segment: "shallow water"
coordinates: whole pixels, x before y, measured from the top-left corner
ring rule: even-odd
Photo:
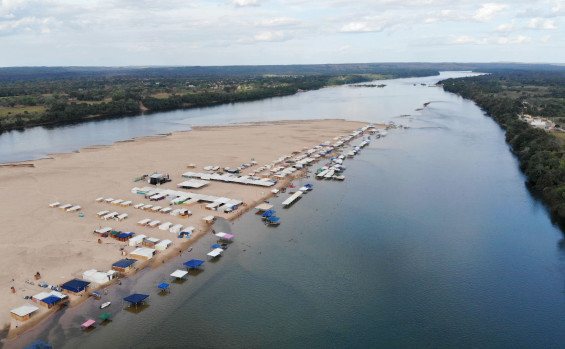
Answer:
[[[172,284],[171,293],[159,296],[156,284],[170,280],[169,274],[190,258],[202,258],[215,241],[211,234],[201,240],[193,250],[157,270],[147,270],[111,289],[103,301],[88,301],[85,306],[64,311],[11,345],[25,345],[40,337],[60,348],[136,347],[141,348],[231,347],[316,348],[339,347],[384,347],[399,348],[418,347],[544,348],[561,347],[565,339],[564,252],[561,246],[562,233],[551,222],[545,209],[527,191],[517,163],[505,144],[503,131],[474,104],[435,88],[412,84],[437,78],[391,81],[385,89],[347,88],[326,89],[284,98],[216,108],[220,109],[250,108],[249,115],[259,114],[260,105],[276,119],[281,109],[271,103],[287,104],[294,118],[325,117],[324,110],[343,114],[349,109],[350,118],[375,122],[389,120],[408,125],[412,128],[392,130],[386,138],[374,140],[355,158],[346,160],[345,182],[307,178],[294,183],[297,187],[308,182],[315,186],[288,210],[280,207],[287,194],[271,200],[283,222],[278,228],[267,227],[251,212],[232,224],[224,221],[216,223],[215,230],[233,233],[236,239],[217,262],[205,262],[204,271],[181,284]],[[132,292],[150,293],[149,306],[136,314],[125,310],[120,299]],[[78,329],[79,324],[106,311],[113,312],[113,322],[86,333]],[[96,306],[107,299],[114,301],[110,309],[100,310]],[[222,117],[217,115],[197,115],[191,121]],[[433,102],[421,112],[413,111],[427,101]],[[387,113],[377,110],[387,104]],[[237,116],[225,115],[226,122]],[[409,113],[412,117],[393,117]],[[189,117],[176,122],[188,123]]]

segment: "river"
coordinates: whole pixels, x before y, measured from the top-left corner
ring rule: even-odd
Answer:
[[[267,227],[251,212],[232,224],[221,220],[214,228],[235,234],[235,240],[217,262],[206,262],[202,272],[181,284],[172,284],[170,294],[158,295],[156,284],[169,280],[169,274],[190,258],[201,258],[214,242],[213,235],[203,238],[192,251],[155,270],[145,270],[108,291],[113,321],[86,333],[77,326],[88,318],[100,316],[99,301],[89,300],[84,306],[63,310],[7,347],[24,346],[40,338],[60,348],[216,348],[235,347],[258,348],[336,347],[361,348],[470,347],[493,348],[560,348],[565,342],[565,253],[560,229],[552,224],[546,209],[527,191],[517,161],[504,141],[504,132],[473,103],[428,85],[448,76],[462,76],[470,73],[445,72],[439,77],[385,80],[386,88],[331,88],[261,101],[100,121],[48,129],[36,128],[0,136],[1,145],[11,144],[16,154],[7,161],[44,157],[47,153],[76,150],[85,145],[106,144],[134,137],[187,129],[187,125],[225,125],[231,122],[321,118],[342,118],[373,122],[395,122],[411,128],[391,130],[387,137],[372,141],[359,155],[345,161],[347,180],[340,182],[306,178],[294,184],[314,183],[314,189],[288,209],[280,207],[287,194],[271,200],[283,221],[277,228]],[[133,291],[149,294],[149,306],[135,313],[124,310],[120,299]],[[13,140],[34,133],[23,146]]]

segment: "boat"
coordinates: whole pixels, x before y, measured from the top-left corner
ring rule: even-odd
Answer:
[[[100,305],[100,309],[103,309],[111,305],[111,302],[109,301],[107,302],[106,302]]]

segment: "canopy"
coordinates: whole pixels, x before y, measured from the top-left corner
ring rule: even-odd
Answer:
[[[182,278],[187,274],[189,273],[186,271],[180,270],[176,270],[176,271],[170,274],[172,276],[176,278]]]
[[[129,296],[122,299],[133,304],[136,304],[141,302],[145,300],[150,295],[140,294],[133,294]]]
[[[193,259],[184,263],[183,264],[188,267],[193,268],[197,268],[205,262],[206,261],[195,259]]]
[[[169,284],[167,283],[162,283],[158,285],[158,288],[163,290],[169,287]]]
[[[82,327],[87,328],[95,324],[96,322],[95,320],[91,319],[88,320],[81,325]]]
[[[267,220],[269,222],[278,222],[280,219],[280,217],[268,217]]]
[[[263,203],[259,205],[254,208],[260,210],[262,211],[265,211],[270,209],[274,206],[272,205],[267,203]]]
[[[276,213],[274,210],[270,210],[270,209],[266,211],[262,214],[262,217],[269,217]]]
[[[233,239],[234,235],[221,232],[219,233],[218,233],[215,235],[221,239],[228,240]]]
[[[53,349],[53,346],[41,340],[38,340],[23,349]]]
[[[48,296],[40,301],[46,304],[53,304],[61,300],[61,298],[54,296]]]
[[[113,266],[111,267],[126,268],[130,266],[136,262],[136,260],[133,260],[123,259],[111,265]]]
[[[61,284],[61,288],[69,291],[77,293],[82,291],[91,283],[89,282],[78,279],[74,279],[72,280],[67,282],[62,285]]]
[[[207,255],[213,258],[219,256],[223,251],[224,250],[220,248],[216,248],[218,249],[215,249],[208,253]]]
[[[100,317],[99,315],[99,319],[103,320],[104,321],[108,319],[111,315],[110,313],[106,313],[102,314]]]
[[[216,248],[220,248],[220,245],[218,244],[214,244],[210,247],[214,249]]]

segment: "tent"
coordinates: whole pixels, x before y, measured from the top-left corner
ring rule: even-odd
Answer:
[[[74,294],[78,294],[83,292],[87,289],[85,288],[91,283],[86,281],[78,279],[74,279],[69,281],[61,285],[62,289]]]
[[[133,294],[129,296],[128,296],[122,299],[132,304],[134,304],[136,305],[142,302],[147,298],[149,297],[149,295],[141,294]]]
[[[181,270],[177,270],[169,275],[171,275],[173,277],[180,279],[187,275],[189,273],[186,271]]]
[[[162,291],[166,291],[170,285],[167,283],[162,283],[158,285],[158,288]]]
[[[92,319],[90,319],[88,320],[82,324],[81,325],[82,328],[85,329],[86,329],[92,326],[96,323],[96,321]]]
[[[38,340],[36,341],[30,345],[25,347],[24,349],[53,349],[53,346],[41,340]]]
[[[106,313],[102,314],[100,317],[99,315],[99,320],[100,318],[103,322],[104,321],[108,320],[111,315],[110,313]]]
[[[234,236],[235,235],[224,233],[225,232],[220,232],[215,235],[221,240],[231,240]]]
[[[184,263],[182,263],[186,266],[190,268],[197,268],[202,265],[205,261],[196,259],[193,259],[191,260]]]
[[[124,272],[130,269],[132,266],[136,261],[136,260],[127,259],[123,259],[119,261],[112,264],[112,269],[120,272]]]
[[[281,217],[277,217],[271,216],[273,217],[269,217],[265,220],[269,223],[272,224],[277,224],[281,222],[279,222],[280,218]]]
[[[221,255],[221,254],[224,250],[220,248],[217,248],[207,253],[207,257],[208,256],[212,258],[215,258]]]
[[[271,210],[270,209],[266,211],[260,216],[265,217],[269,217],[275,214],[277,212],[273,210]]]

